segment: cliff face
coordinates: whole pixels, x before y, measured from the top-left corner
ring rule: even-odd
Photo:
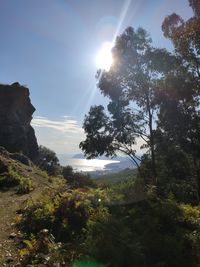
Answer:
[[[38,150],[38,146],[34,130],[31,126],[30,123],[32,119],[32,114],[34,113],[35,109],[30,101],[28,88],[22,86],[18,83],[15,83],[11,85],[0,85],[0,145],[6,148],[10,152],[22,152],[26,155],[33,160],[37,156]]]

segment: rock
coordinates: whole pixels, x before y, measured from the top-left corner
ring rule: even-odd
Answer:
[[[10,154],[10,158],[11,158],[20,162],[23,164],[27,165],[28,166],[32,166],[32,164],[28,157],[22,154],[16,153],[12,153]]]
[[[25,86],[21,86],[19,83],[15,83],[11,85],[0,85],[0,145],[6,148],[10,152],[16,152],[20,153],[21,152],[28,157],[33,160],[37,156],[38,152],[38,146],[34,130],[30,125],[32,118],[32,114],[34,113],[35,109],[31,103],[29,96],[29,90]]]
[[[0,154],[6,158],[10,157],[9,156],[9,153],[4,147],[0,146]]]
[[[1,174],[8,171],[8,167],[5,163],[1,158],[0,156],[0,174]]]
[[[12,233],[9,235],[9,239],[13,239],[18,235],[16,233]]]

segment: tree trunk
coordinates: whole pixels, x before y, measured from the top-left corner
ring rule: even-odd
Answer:
[[[198,203],[200,203],[200,167],[196,159],[194,159],[195,170],[196,172],[196,177],[197,189],[197,193]]]
[[[156,169],[155,154],[155,148],[154,139],[154,135],[152,127],[152,114],[150,120],[149,124],[150,138],[150,144],[151,156],[152,166],[152,170],[154,177],[154,182],[156,185],[157,181],[157,174]]]
[[[156,162],[155,155],[155,149],[154,136],[152,124],[153,122],[153,118],[151,110],[149,97],[147,94],[147,110],[149,119],[148,123],[149,129],[150,139],[149,137],[150,145],[151,157],[152,169],[153,177],[154,175],[153,180],[154,184],[156,185],[157,181]]]

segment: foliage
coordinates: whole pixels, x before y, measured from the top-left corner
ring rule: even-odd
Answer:
[[[63,169],[62,173],[64,178],[70,186],[74,188],[85,187],[94,187],[95,184],[94,183],[90,177],[90,175],[82,172],[74,172],[73,168],[70,166],[65,166],[67,167],[63,167]]]
[[[42,229],[44,230],[41,230],[36,239],[32,237],[30,240],[24,240],[23,242],[25,246],[24,248],[20,250],[20,255],[23,260],[21,262],[21,266],[38,266],[38,264],[41,266],[40,264],[51,267],[52,266],[65,266],[66,263],[62,254],[61,252],[60,254],[61,244],[59,243],[55,243],[54,238],[48,231],[47,229]],[[63,251],[65,251],[64,248]],[[31,265],[28,264],[31,263]]]
[[[81,190],[77,190],[61,192],[54,190],[50,191],[48,190],[35,201],[28,201],[23,212],[23,217],[19,224],[20,229],[26,233],[26,239],[31,241],[30,242],[34,244],[29,248],[25,247],[21,252],[22,256],[24,256],[24,261],[27,265],[27,262],[32,263],[37,260],[41,262],[49,256],[53,260],[52,254],[54,255],[55,261],[59,259],[60,263],[62,258],[66,262],[71,262],[80,257],[83,253],[83,242],[85,234],[85,229],[89,221],[95,218],[104,217],[108,213],[107,208],[102,205],[103,201],[105,198],[105,193],[101,190],[92,190],[90,189],[85,192]],[[47,246],[46,253],[44,250],[46,246],[39,247],[41,235],[36,235],[44,229],[48,229],[49,234],[52,234],[55,238],[53,242],[49,242],[49,238],[46,239]],[[41,258],[38,254],[41,254],[42,252],[45,256]],[[35,237],[31,240],[32,235]],[[103,200],[100,203],[99,199]],[[58,245],[60,241],[62,244]],[[55,253],[53,254],[52,249]]]
[[[135,169],[130,169],[128,168],[116,173],[110,173],[103,175],[95,176],[94,179],[95,183],[96,183],[101,186],[104,186],[116,183],[120,183],[120,182],[132,179],[136,176],[137,172],[137,170]]]
[[[0,184],[3,188],[4,186],[7,187],[11,187],[19,185],[21,180],[22,180],[22,177],[16,172],[12,166],[9,166],[8,168],[8,172],[1,174],[0,179]]]
[[[17,193],[22,194],[26,194],[34,190],[35,186],[34,182],[29,178],[23,178],[25,179],[21,179],[17,190]]]
[[[39,146],[39,153],[37,158],[35,162],[37,166],[41,167],[40,168],[48,173],[48,175],[56,175],[60,173],[60,168],[59,161],[54,151],[50,150],[50,149],[43,146]]]
[[[76,188],[81,187],[94,187],[95,185],[92,179],[91,179],[89,174],[85,174],[81,172],[75,172],[73,176],[73,179],[72,186]]]
[[[175,49],[175,54],[178,59],[179,64],[173,68],[173,66],[170,73],[166,74],[162,82],[162,92],[160,92],[159,100],[160,112],[158,116],[159,120],[158,127],[159,142],[158,143],[159,152],[167,146],[177,148],[187,154],[190,159],[190,166],[192,166],[192,178],[189,183],[194,183],[193,180],[195,180],[199,202],[200,198],[200,145],[200,115],[199,110],[200,74],[200,41],[199,37],[200,33],[200,28],[199,5],[198,1],[188,1],[194,10],[194,16],[186,21],[185,21],[178,15],[174,13],[166,17],[162,25],[162,28],[165,36],[171,40]],[[188,169],[187,181],[191,172],[191,168]]]
[[[4,188],[7,187],[15,187],[16,190],[18,194],[26,194],[34,190],[35,186],[35,184],[30,178],[21,176],[15,169],[13,166],[8,166],[8,171],[0,176],[0,187]]]
[[[70,165],[63,167],[63,169],[62,173],[64,178],[69,181],[71,180],[74,173],[72,166],[68,166]]]
[[[100,70],[97,75],[98,79],[98,85],[102,94],[108,97],[110,101],[106,111],[103,106],[92,106],[88,114],[85,118],[83,126],[86,134],[86,140],[80,143],[80,147],[85,153],[88,158],[92,158],[104,154],[108,156],[113,156],[119,151],[128,155],[138,168],[140,172],[139,163],[140,159],[136,154],[134,146],[139,137],[143,142],[142,148],[148,149],[151,156],[152,180],[156,181],[155,143],[154,124],[157,124],[153,118],[157,110],[155,98],[159,80],[164,71],[169,70],[169,65],[175,58],[163,49],[156,49],[151,46],[151,41],[145,30],[140,28],[136,32],[132,27],[128,27],[116,40],[113,50],[113,57],[114,61],[112,66],[108,72]],[[164,58],[167,63],[158,64],[159,58]]]
[[[80,258],[89,256],[108,266],[132,266],[137,266],[141,267],[146,266],[153,267],[166,266],[187,266],[196,267],[200,262],[199,254],[200,240],[200,208],[189,205],[179,204],[172,198],[164,199],[157,198],[156,193],[149,192],[144,199],[134,199],[134,185],[128,184],[115,185],[112,189],[105,190],[97,190],[91,189],[86,192],[78,190],[73,190],[69,192],[45,194],[36,201],[27,203],[20,223],[21,227],[26,233],[26,239],[31,241],[30,247],[27,243],[22,251],[23,257],[25,263],[44,263],[48,259],[47,266],[54,266],[55,262],[69,264]],[[43,242],[41,247],[41,234],[36,235],[43,229],[48,229],[48,234]],[[128,195],[127,192],[133,192]],[[55,238],[51,237],[52,234]]]
[[[41,170],[40,168],[36,167],[36,171],[35,169],[36,174],[40,176],[41,177],[42,177],[47,180],[48,178],[49,180],[49,177],[46,171]]]
[[[93,158],[103,154],[113,156],[119,151],[129,155],[138,168],[139,175],[147,184],[156,185],[161,194],[166,195],[172,192],[179,201],[196,203],[200,201],[200,115],[199,111],[200,73],[200,30],[199,2],[190,0],[189,3],[194,12],[194,16],[186,22],[175,13],[165,18],[162,27],[165,36],[172,41],[175,49],[172,54],[163,49],[154,48],[148,35],[142,28],[135,30],[129,27],[118,37],[112,50],[113,58],[113,64],[109,71],[99,70],[97,74],[98,86],[102,94],[110,99],[106,109],[102,106],[92,106],[84,121],[83,127],[86,134],[86,140],[80,143],[80,147],[88,158]],[[145,148],[148,152],[141,158],[137,157],[134,146],[138,140],[143,141],[141,148]]]
[[[28,201],[26,207],[24,211],[24,216],[25,220],[21,222],[24,229],[29,233],[35,233],[35,234],[44,228],[50,229],[57,241],[65,240],[66,241],[72,240],[74,236],[82,231],[85,226],[86,221],[93,212],[98,212],[98,210],[101,210],[101,206],[98,200],[101,199],[103,200],[103,191],[99,190],[94,190],[88,189],[86,190],[79,189],[75,190],[70,190],[63,193],[60,192],[46,190],[45,194],[34,201]]]
[[[182,205],[180,206],[171,200],[162,200],[152,197],[150,199],[138,203],[121,206],[118,208],[114,206],[111,211],[111,215],[107,218],[103,218],[99,221],[92,223],[88,230],[86,244],[87,249],[92,256],[110,266],[148,266],[152,267],[159,266],[198,266],[199,262],[199,253],[198,251],[200,243],[199,228],[200,227],[199,220],[200,212],[199,208],[193,208],[188,205],[186,206]],[[182,256],[187,254],[187,258]]]

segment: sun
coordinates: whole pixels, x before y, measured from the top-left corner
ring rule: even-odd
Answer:
[[[113,62],[112,52],[111,51],[112,47],[112,43],[110,42],[104,42],[102,45],[102,46],[97,53],[96,58],[96,64],[98,68],[104,70],[109,71],[111,66]]]

